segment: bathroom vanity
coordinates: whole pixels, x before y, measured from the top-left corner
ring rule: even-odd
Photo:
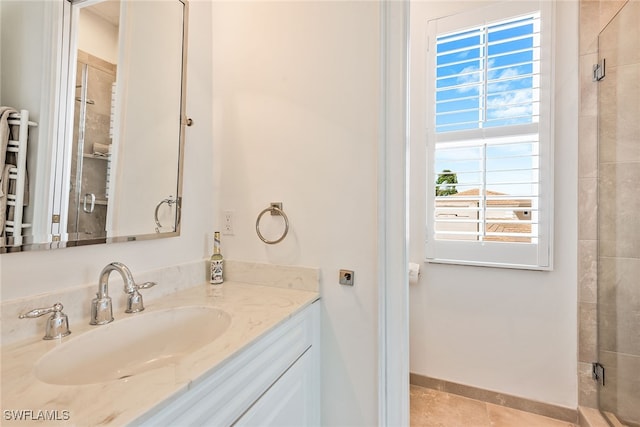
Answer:
[[[252,343],[238,355],[224,362],[219,369],[192,382],[192,388],[178,398],[169,400],[155,408],[157,412],[151,411],[135,420],[132,424],[148,426],[169,425],[216,426],[237,425],[306,426],[319,425],[318,337],[319,309],[317,303],[313,303],[261,338]]]
[[[319,425],[319,294],[315,291],[249,284],[238,281],[227,281],[219,289],[205,283],[146,301],[147,308],[143,313],[125,314],[119,309],[114,309],[115,322],[105,325],[92,327],[86,319],[70,318],[71,335],[60,339],[47,341],[38,336],[2,347],[2,425],[68,425],[148,425],[215,426],[238,425]],[[159,353],[150,360],[127,367],[126,360],[134,360],[146,351]],[[184,338],[192,345],[181,354],[175,345]],[[214,340],[198,344],[199,335],[210,333]]]

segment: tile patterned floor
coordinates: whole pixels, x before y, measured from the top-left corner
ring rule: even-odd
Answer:
[[[577,427],[574,424],[526,412],[471,399],[456,395],[412,385],[410,391],[410,421],[411,427]]]

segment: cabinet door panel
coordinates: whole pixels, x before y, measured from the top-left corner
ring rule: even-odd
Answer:
[[[315,424],[313,417],[314,412],[313,407],[314,403],[312,353],[314,349],[310,348],[260,397],[234,425],[241,427],[259,426],[290,427],[309,426]]]

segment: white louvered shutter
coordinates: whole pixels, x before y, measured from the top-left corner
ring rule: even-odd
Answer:
[[[545,26],[538,2],[519,5],[501,4],[464,17],[457,22],[477,23],[455,28],[456,19],[448,18],[429,22],[431,85],[432,100],[429,121],[429,189],[427,259],[434,261],[537,268],[549,267],[550,195],[550,74],[548,36],[543,33]]]

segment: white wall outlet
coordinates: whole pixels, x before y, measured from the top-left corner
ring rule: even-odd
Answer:
[[[223,214],[222,235],[234,235],[233,226],[233,212],[231,211],[224,211]]]

